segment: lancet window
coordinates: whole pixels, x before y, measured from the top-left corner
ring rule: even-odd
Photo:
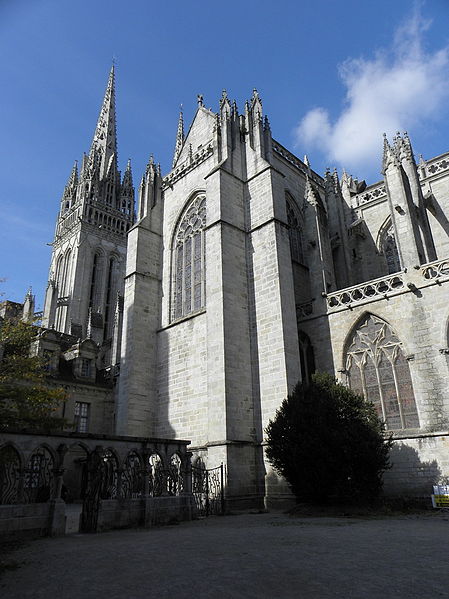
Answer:
[[[404,354],[402,344],[390,326],[383,320],[373,315],[367,315],[354,332],[350,340],[346,355],[346,370],[348,374],[350,387],[373,403],[380,417],[386,424],[387,429],[391,430],[413,428],[420,427],[408,361]]]
[[[173,305],[172,314],[174,319],[187,315],[204,307],[205,303],[205,236],[204,231],[206,223],[206,199],[204,195],[198,195],[190,204],[182,216],[175,232],[173,246]]]
[[[388,272],[389,274],[397,272],[402,269],[401,268],[394,230],[393,226],[390,222],[390,225],[385,230],[382,237],[381,244],[381,248],[386,260]]]
[[[57,330],[65,332],[67,312],[67,300],[70,288],[70,284],[72,263],[72,253],[70,249],[65,253],[65,255],[58,258],[56,270],[56,278],[58,294],[58,299],[56,309],[55,325]]]
[[[289,228],[289,232],[291,259],[304,265],[304,259],[302,235],[302,231],[300,225],[298,216],[296,211],[293,207],[292,202],[287,199],[286,202],[287,220]]]
[[[300,355],[301,372],[302,380],[305,384],[309,384],[311,381],[311,377],[315,370],[315,360],[313,347],[311,343],[310,339],[307,334],[300,330],[298,330],[298,334]]]
[[[98,252],[96,252],[93,257],[91,276],[90,286],[89,303],[89,307],[96,311],[100,310],[101,294],[101,284],[103,272],[103,256]]]
[[[111,337],[112,331],[113,317],[117,292],[118,264],[117,260],[113,255],[109,260],[107,276],[106,289],[105,309],[104,332],[105,339]]]

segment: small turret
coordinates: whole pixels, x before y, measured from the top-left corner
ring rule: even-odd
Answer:
[[[139,190],[138,218],[142,219],[147,216],[158,201],[161,182],[160,166],[155,164],[153,155],[151,154],[144,174],[142,178]]]
[[[134,209],[134,190],[131,165],[131,161],[129,158],[126,168],[121,185],[120,201],[121,205],[117,207],[123,212],[130,216],[131,216]]]
[[[62,213],[68,210],[75,204],[76,200],[77,191],[78,183],[78,162],[75,160],[72,170],[64,190],[63,195],[61,201],[61,211]]]
[[[393,165],[398,166],[398,162],[396,154],[393,147],[389,143],[387,137],[385,132],[383,135],[384,140],[383,141],[383,148],[382,169],[382,173],[384,176],[389,166],[393,164]]]
[[[27,292],[24,300],[22,316],[22,321],[27,322],[31,322],[34,320],[35,302],[35,297],[32,292],[32,288],[30,287]]]

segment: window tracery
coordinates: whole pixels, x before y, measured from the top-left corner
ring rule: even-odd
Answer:
[[[187,315],[204,307],[205,303],[205,238],[204,231],[206,223],[206,199],[204,195],[199,195],[191,203],[183,215],[175,232],[173,248],[174,253],[173,314],[174,319]]]
[[[95,251],[93,258],[90,283],[89,303],[89,307],[96,311],[100,311],[101,295],[101,284],[103,276],[103,270],[104,262],[103,257],[100,251]]]
[[[346,354],[346,370],[348,374],[350,388],[360,394],[373,403],[379,415],[386,424],[387,429],[392,430],[419,427],[419,423],[409,366],[400,341],[389,325],[381,319],[373,315],[367,315],[352,335]]]

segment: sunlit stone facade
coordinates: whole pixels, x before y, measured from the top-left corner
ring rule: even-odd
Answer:
[[[274,140],[256,90],[241,113],[224,91],[217,114],[204,107],[201,96],[187,136],[180,116],[172,170],[164,176],[151,158],[142,178],[135,222],[130,166],[123,182],[115,170],[115,130],[100,118],[90,158],[83,167],[83,187],[74,173],[64,194],[74,198],[62,207],[58,220],[44,324],[63,333],[91,338],[97,345],[96,369],[107,371],[114,382],[114,421],[117,434],[190,439],[193,455],[209,467],[226,464],[226,495],[230,505],[256,505],[285,498],[289,492],[264,460],[264,429],[283,399],[300,379],[308,380],[314,369],[330,372],[373,402],[397,440],[392,453],[393,468],[386,475],[386,492],[421,495],[432,492],[430,485],[449,475],[448,315],[449,311],[449,154],[416,164],[408,135],[397,135],[391,145],[385,138],[381,182],[368,186],[348,175],[327,172],[322,176]],[[110,116],[113,88],[102,110]],[[111,321],[111,287],[115,292],[114,317]],[[78,209],[76,222],[68,223],[69,213]]]

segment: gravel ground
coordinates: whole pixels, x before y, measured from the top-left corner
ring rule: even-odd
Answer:
[[[448,548],[449,544],[449,514],[432,512],[424,515],[373,518],[297,517],[276,513],[215,517],[179,525],[147,530],[125,530],[93,535],[75,534],[60,538],[35,540],[14,550],[8,557],[16,569],[5,569],[0,580],[0,598],[5,599],[119,599],[168,598],[172,599],[223,598],[316,598],[325,599],[329,597],[360,598],[430,599],[449,596]]]

